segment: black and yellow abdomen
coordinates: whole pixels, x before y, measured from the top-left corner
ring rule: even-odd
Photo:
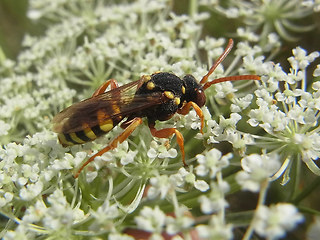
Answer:
[[[58,136],[59,140],[62,145],[67,146],[78,144],[82,144],[91,141],[95,140],[97,138],[113,129],[114,126],[118,124],[118,120],[116,124],[113,123],[115,122],[111,119],[106,120],[106,121],[99,123],[99,125],[92,127],[87,127],[80,131],[69,133],[59,133]]]
[[[82,116],[79,116],[79,114],[75,114],[69,117],[63,118],[59,125],[58,122],[55,126],[57,130],[60,143],[64,146],[69,146],[77,144],[82,144],[94,140],[102,135],[106,134],[110,131],[122,120],[122,116],[117,115],[113,117],[109,115],[108,111],[104,109],[100,109],[95,112],[95,114],[90,115],[91,119],[87,117],[85,112],[82,113]],[[73,126],[77,126],[77,128],[73,128]],[[115,110],[113,108],[113,113]],[[74,129],[74,131],[71,130]]]

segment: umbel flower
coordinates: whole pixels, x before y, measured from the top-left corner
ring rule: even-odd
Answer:
[[[277,32],[281,37],[287,41],[297,41],[299,38],[291,33],[297,33],[308,32],[314,28],[313,24],[305,25],[301,24],[302,20],[316,11],[315,3],[311,3],[307,1],[295,0],[275,0],[241,1],[234,0],[228,1],[228,8],[221,7],[215,0],[211,2],[205,0],[200,2],[216,12],[224,15],[230,18],[237,18],[242,17],[244,23],[247,27],[247,34],[241,36],[250,41],[262,40],[263,42],[267,39],[269,32]],[[253,36],[252,32],[260,34],[255,38],[251,38],[247,36]]]
[[[317,184],[313,183],[306,189],[298,188],[306,183],[300,179],[302,170],[308,177],[305,181],[320,174],[317,162],[320,152],[319,128],[320,86],[318,80],[320,65],[316,66],[312,77],[308,72],[319,56],[317,51],[309,53],[301,47],[294,48],[287,62],[277,63],[275,49],[280,50],[282,38],[293,38],[290,32],[300,33],[288,27],[315,11],[318,5],[316,1],[269,1],[254,2],[242,1],[228,1],[229,7],[217,1],[198,1],[203,5],[210,5],[220,12],[227,13],[225,24],[229,23],[228,17],[241,17],[244,23],[233,35],[242,37],[226,60],[220,64],[210,78],[216,78],[240,74],[258,74],[262,81],[223,82],[206,89],[207,104],[202,108],[205,125],[202,135],[199,131],[201,126],[199,117],[193,109],[186,115],[175,114],[170,120],[156,123],[156,129],[171,127],[179,129],[184,137],[187,166],[183,166],[175,138],[163,139],[153,138],[146,123],[139,126],[128,139],[112,150],[98,157],[83,170],[76,180],[73,175],[85,161],[123,131],[118,125],[105,136],[92,142],[65,148],[58,142],[56,134],[51,131],[51,119],[61,110],[75,102],[90,97],[95,90],[108,79],[114,78],[122,85],[139,79],[141,75],[162,71],[172,72],[180,77],[191,73],[198,81],[207,73],[208,69],[223,51],[227,42],[225,37],[216,38],[205,28],[215,15],[211,12],[200,12],[205,8],[197,8],[197,0],[190,0],[189,14],[178,14],[177,1],[169,0],[106,1],[68,0],[30,0],[28,17],[36,23],[44,26],[46,30],[38,36],[25,35],[22,48],[16,60],[10,60],[0,51],[0,140],[0,187],[1,238],[6,239],[237,239],[253,239],[253,234],[269,239],[285,238],[289,232],[299,228],[308,214],[313,214],[317,210],[300,205]],[[267,19],[269,9],[274,5],[286,7],[273,10],[282,13]],[[310,237],[319,229],[318,219],[309,228]],[[249,190],[258,195],[258,201],[247,196]],[[269,189],[289,195],[269,194]],[[251,209],[241,207],[243,199]],[[282,66],[289,63],[290,67],[286,72]],[[269,205],[267,199],[273,200],[274,205]],[[281,186],[276,180],[282,176]],[[304,214],[297,211],[304,208]],[[259,40],[259,45],[251,45]],[[309,206],[313,200],[308,198]]]
[[[320,157],[320,139],[318,123],[319,99],[319,83],[316,82],[311,85],[312,89],[308,93],[307,88],[306,68],[311,63],[319,56],[319,52],[314,52],[308,55],[305,50],[298,47],[292,51],[294,55],[288,59],[291,66],[289,74],[285,74],[281,69],[279,65],[275,65],[271,63],[265,63],[261,70],[265,72],[268,77],[267,83],[271,86],[262,90],[255,90],[256,97],[257,109],[252,109],[248,114],[250,118],[248,121],[251,126],[263,128],[267,135],[263,136],[251,136],[256,139],[255,144],[262,146],[269,151],[275,152],[280,154],[283,160],[283,166],[280,170],[277,175],[285,171],[283,185],[289,180],[289,172],[291,164],[303,161],[315,175],[320,175],[320,168],[314,163]],[[283,82],[283,89],[278,86],[280,78]]]

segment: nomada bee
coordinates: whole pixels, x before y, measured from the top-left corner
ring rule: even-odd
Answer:
[[[79,169],[75,175],[76,179],[85,166],[91,162],[97,157],[117,147],[117,145],[127,139],[136,128],[143,123],[142,118],[146,117],[148,121],[148,125],[153,136],[159,138],[168,138],[175,134],[181,153],[183,163],[186,167],[183,135],[175,128],[167,128],[159,130],[155,129],[155,120],[164,121],[169,119],[176,113],[184,115],[188,114],[191,107],[195,110],[201,121],[201,126],[200,130],[203,134],[204,120],[203,113],[201,107],[205,105],[206,97],[204,90],[214,84],[227,81],[250,80],[260,80],[260,77],[256,75],[243,75],[224,77],[208,81],[209,77],[220,63],[221,63],[231,50],[233,46],[233,40],[230,39],[227,47],[200,82],[198,83],[192,75],[186,75],[182,79],[171,73],[167,72],[159,72],[148,75],[144,75],[138,80],[119,87],[115,79],[110,79],[97,89],[90,98],[74,104],[57,114],[53,119],[53,130],[58,133],[59,142],[64,146],[68,146],[76,144],[82,144],[86,142],[91,141],[102,135],[107,133],[120,123],[124,131],[110,142],[110,144],[89,158]],[[111,91],[105,91],[110,84]]]

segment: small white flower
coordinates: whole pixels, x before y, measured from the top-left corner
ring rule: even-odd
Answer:
[[[32,165],[22,164],[21,167],[21,171],[24,177],[29,179],[32,182],[36,182],[38,180],[40,171],[39,164],[35,163],[37,164]]]
[[[162,176],[152,177],[150,180],[151,187],[149,188],[147,193],[148,197],[152,199],[158,197],[160,194],[160,198],[162,199],[166,197],[168,192],[171,190],[173,190],[175,187],[175,183],[171,181],[169,177],[165,175],[160,175]]]
[[[7,123],[2,120],[0,120],[0,136],[4,136],[8,134],[8,132],[11,128],[10,124]]]
[[[233,104],[231,104],[231,106],[230,110],[235,113],[238,112],[240,112],[245,109],[249,107],[249,106],[252,102],[253,96],[252,94],[249,94],[244,97],[239,98],[235,98]]]
[[[166,219],[166,231],[169,235],[173,235],[184,231],[189,228],[194,224],[194,219],[193,219],[188,211],[187,207],[183,206],[179,206],[176,210],[175,208],[175,216],[173,217],[171,216],[167,216]]]
[[[310,108],[305,109],[305,108],[295,105],[288,113],[288,118],[302,124],[308,124],[312,125],[316,123],[317,121],[317,119],[315,115],[316,111],[315,111]]]
[[[76,207],[77,208],[72,208],[63,193],[60,189],[57,189],[49,196],[47,200],[50,205],[46,211],[44,215],[42,220],[45,227],[49,229],[57,230],[63,228],[67,226],[71,226],[75,223],[81,220],[83,220],[84,216],[84,214],[82,210]]]
[[[268,34],[268,43],[263,47],[265,51],[267,51],[268,52],[278,48],[281,46],[281,41],[279,39],[279,35],[273,32]]]
[[[246,56],[255,56],[257,54],[262,52],[262,51],[261,47],[257,46],[251,47],[247,41],[243,42],[239,42],[237,45],[237,49],[235,51],[235,55],[243,57]]]
[[[161,144],[159,144],[155,141],[152,141],[150,145],[152,147],[148,150],[147,154],[149,158],[154,159],[157,157],[162,158],[175,158],[177,155],[177,150],[172,148],[169,148],[169,150],[167,145],[166,147],[167,141],[168,140],[161,140]]]
[[[223,47],[225,43],[225,39],[223,38],[218,38],[218,39],[206,36],[204,40],[200,40],[199,43],[199,48],[207,51],[209,56],[214,59],[220,56],[223,51]]]
[[[28,180],[28,179],[24,177],[20,177],[17,179],[17,183],[21,186],[23,186],[27,184]]]
[[[87,172],[86,175],[86,180],[89,184],[90,183],[98,176],[98,172],[96,171],[89,171],[91,172]]]
[[[249,41],[252,42],[257,42],[259,40],[259,36],[255,34],[248,28],[245,29],[241,27],[237,29],[237,33],[239,36],[240,37],[244,38],[244,39]]]
[[[81,152],[76,152],[75,156],[72,163],[73,163],[72,166],[74,163],[74,167],[75,165],[76,167],[80,165],[87,156],[87,153],[85,152],[79,151]]]
[[[282,238],[286,235],[286,232],[293,229],[304,220],[303,215],[298,212],[295,206],[287,203],[279,203],[270,207],[264,206],[259,206],[259,207],[256,213],[256,220],[253,222],[254,226],[254,230],[261,236],[271,240],[274,240]]]
[[[68,169],[72,169],[74,158],[71,154],[67,153],[66,152],[64,159],[55,160],[51,166],[53,170],[59,170]]]
[[[265,88],[268,92],[272,93],[279,90],[279,82],[284,81],[285,81],[291,84],[292,83],[294,83],[285,71],[284,71],[279,63],[276,64],[272,62],[264,62],[262,66],[263,66],[262,70],[257,74],[266,75],[261,77],[264,78],[262,79],[267,78],[267,80],[266,80],[268,84]]]
[[[233,239],[232,227],[230,224],[226,224],[220,217],[216,215],[212,215],[212,216],[208,225],[197,225],[196,228],[198,234],[200,238],[200,239],[217,240],[229,240]]]
[[[201,180],[196,180],[196,176],[191,172],[189,172],[184,168],[183,167],[179,169],[178,173],[175,174],[170,176],[170,179],[177,184],[178,187],[182,187],[186,184],[190,184],[194,186],[197,189],[203,192],[207,191],[209,188],[209,186],[205,181]]]
[[[252,154],[245,157],[241,160],[241,165],[243,170],[237,173],[236,178],[237,182],[241,185],[242,189],[247,190],[254,192],[258,192],[260,188],[261,183],[270,177],[278,171],[280,167],[279,157],[275,154],[271,155],[264,155]]]
[[[154,209],[153,209],[149,207],[144,207],[140,212],[138,217],[137,215],[134,219],[137,225],[137,227],[145,231],[161,234],[164,229],[165,226],[166,216],[157,205]]]
[[[213,183],[211,187],[211,190],[208,196],[203,196],[205,195],[200,196],[199,201],[201,205],[201,211],[205,214],[209,214],[216,213],[228,207],[229,205],[227,201],[226,201],[224,197],[226,192],[228,192],[230,188],[227,182],[222,182],[218,184]]]
[[[198,131],[201,127],[201,123],[199,118],[197,114],[194,110],[192,110],[185,116],[185,120],[186,124],[185,124],[187,128],[190,128],[194,130],[198,129]]]
[[[2,195],[4,196],[0,196],[0,207],[2,208],[7,204],[11,202],[14,196],[11,192],[7,192]]]
[[[206,192],[209,188],[209,187],[208,183],[203,180],[196,180],[196,182],[194,184],[195,188],[201,191],[202,192]]]
[[[226,9],[225,13],[228,18],[235,18],[239,17],[240,13],[239,14],[239,9],[235,8],[231,8],[233,7]]]
[[[237,113],[231,113],[229,118],[227,118],[227,119],[222,116],[219,117],[219,125],[216,121],[212,120],[207,120],[207,125],[209,136],[208,143],[217,143],[220,141],[228,141],[230,140],[229,136],[235,133],[236,129],[237,122],[241,119],[241,115]],[[204,135],[207,136],[207,134]]]
[[[316,77],[320,76],[320,65],[319,63],[313,73],[313,76]]]
[[[247,121],[251,126],[255,127],[259,125],[260,126],[267,132],[280,131],[284,130],[287,125],[289,121],[288,117],[286,117],[285,113],[281,112],[275,105],[271,105],[272,101],[272,97],[268,94],[267,96],[264,96],[264,99],[260,98],[258,98],[256,102],[259,107],[258,109],[252,109],[249,113],[249,117],[251,118]],[[261,124],[258,123],[261,122]]]
[[[106,199],[101,206],[98,207],[97,210],[91,210],[92,215],[95,220],[91,226],[92,229],[100,229],[98,228],[107,229],[105,228],[111,229],[114,227],[115,223],[115,219],[116,219],[121,215],[120,210],[117,204],[113,204],[108,200],[110,199]]]
[[[217,172],[221,171],[221,170],[229,165],[229,159],[232,158],[232,154],[229,154],[222,156],[222,154],[219,150],[215,149],[212,149],[209,151],[204,155],[199,154],[196,157],[199,164],[196,168],[196,172],[198,176],[205,176],[209,174],[211,178],[215,177]]]
[[[137,155],[138,151],[131,151],[129,148],[129,146],[128,141],[125,141],[120,144],[114,149],[105,153],[101,156],[101,160],[107,161],[108,162],[112,160],[113,159],[120,159],[120,163],[124,166],[129,164],[133,162],[136,155]]]
[[[300,69],[303,70],[311,63],[317,58],[319,57],[319,52],[313,52],[308,55],[307,54],[306,50],[303,49],[299,47],[296,48],[292,50],[293,56],[288,58],[288,60],[290,63],[293,69],[298,70]]]
[[[43,201],[39,200],[37,200],[37,201],[34,205],[27,208],[26,213],[23,217],[23,220],[27,222],[28,223],[36,223],[41,221],[47,213],[48,208],[46,206]]]
[[[267,66],[268,68],[268,64],[263,62],[265,57],[263,56],[259,56],[255,58],[253,55],[250,55],[246,54],[246,55],[243,59],[243,65],[246,72],[253,72],[258,74],[259,75],[263,75],[266,71]]]
[[[220,116],[220,126],[222,126],[224,128],[234,128],[235,130],[237,122],[241,120],[241,115],[237,113],[231,113],[229,119],[226,119],[222,116]]]
[[[42,192],[43,188],[43,183],[40,181],[39,181],[35,183],[34,184],[30,183],[25,187],[21,188],[19,195],[21,198],[22,199],[26,201],[29,201],[33,199],[38,196]]]
[[[4,236],[3,239],[4,240],[27,240],[36,238],[36,233],[31,233],[27,227],[21,224],[17,226],[17,227],[14,231],[12,230],[7,231]]]
[[[236,90],[233,86],[231,82],[221,82],[223,83],[216,84],[215,87],[216,94],[214,95],[216,99],[217,98],[226,98],[228,95],[233,93],[237,91]]]
[[[230,132],[226,138],[228,142],[230,142],[234,148],[242,152],[245,152],[247,145],[254,144],[254,141],[251,135],[252,134],[243,134],[236,132]]]
[[[298,133],[294,135],[294,140],[293,138],[294,143],[298,146],[302,154],[302,160],[306,162],[312,160],[314,161],[319,159],[320,155],[319,148],[320,150],[320,135],[315,133],[306,135],[304,134],[298,134]]]

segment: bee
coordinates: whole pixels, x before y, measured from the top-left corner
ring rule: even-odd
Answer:
[[[137,127],[143,123],[142,118],[147,118],[149,128],[152,135],[158,138],[168,138],[175,134],[181,153],[183,165],[187,166],[185,161],[184,140],[183,136],[180,131],[175,128],[168,128],[157,130],[154,125],[157,120],[162,121],[168,120],[176,113],[184,115],[188,114],[192,107],[200,118],[201,124],[200,130],[203,134],[204,122],[204,117],[201,108],[206,102],[206,97],[204,90],[214,84],[227,81],[248,80],[260,80],[260,77],[256,75],[243,75],[224,77],[208,81],[209,77],[220,63],[224,60],[233,47],[233,40],[230,39],[225,50],[209,70],[207,74],[203,76],[199,83],[192,75],[186,75],[182,79],[172,73],[166,72],[157,72],[150,75],[144,75],[138,80],[121,86],[113,79],[108,80],[93,93],[92,97],[74,104],[57,114],[53,119],[53,129],[58,135],[58,139],[63,146],[70,146],[76,144],[82,144],[94,140],[100,136],[107,133],[119,124],[124,130],[120,135],[115,138],[104,148],[89,158],[79,169],[75,174],[75,178],[77,178],[86,165],[93,161],[97,157],[117,147],[118,144],[126,140]],[[111,90],[105,91],[110,86]]]

